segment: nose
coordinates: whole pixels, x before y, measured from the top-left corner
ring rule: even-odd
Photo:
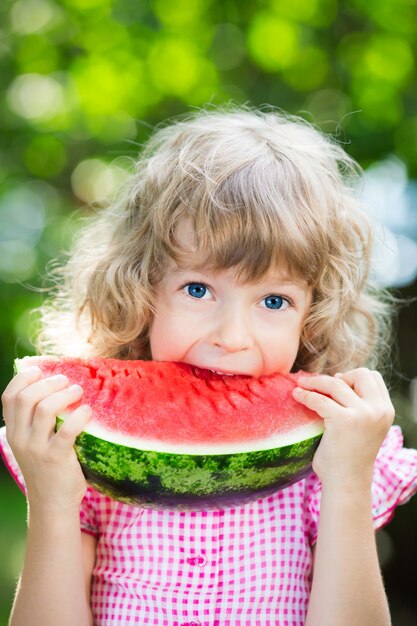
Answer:
[[[240,307],[235,305],[228,307],[223,307],[219,312],[212,335],[212,341],[214,346],[222,348],[228,352],[236,352],[248,349],[254,345],[254,338],[252,332],[253,331],[250,316]]]

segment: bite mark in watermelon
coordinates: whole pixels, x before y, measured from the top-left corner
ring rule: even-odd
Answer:
[[[85,430],[76,440],[75,450],[88,482],[102,493],[121,501],[142,506],[197,509],[230,506],[262,497],[305,477],[311,470],[311,462],[323,431],[323,423],[318,415],[295,401],[291,393],[300,374],[276,374],[259,378],[244,376],[226,376],[180,363],[92,358],[86,359],[39,357],[26,357],[15,361],[16,371],[34,365],[40,367],[44,376],[62,373],[85,389],[82,400],[69,409],[86,402],[92,406],[93,415]],[[57,417],[58,428],[68,413]]]

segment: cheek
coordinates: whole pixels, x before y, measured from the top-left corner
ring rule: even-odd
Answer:
[[[154,318],[150,331],[149,338],[150,348],[152,359],[157,360],[168,360],[165,355],[170,344],[169,337],[173,334],[169,331],[169,327],[159,318]]]
[[[278,329],[271,329],[270,333],[263,341],[263,346],[264,360],[270,372],[274,372],[279,371],[283,373],[289,373],[296,359],[298,353],[300,340],[300,334],[297,328],[282,327]]]
[[[168,316],[162,316],[154,319],[149,336],[151,355],[153,360],[161,360],[172,361],[179,360],[186,347],[186,340],[188,335],[187,326],[182,320],[177,319],[173,319]]]

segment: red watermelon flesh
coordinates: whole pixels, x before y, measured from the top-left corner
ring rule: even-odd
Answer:
[[[84,390],[82,400],[68,409],[73,410],[77,405],[86,403],[92,405],[93,413],[88,430],[96,423],[103,429],[136,439],[163,442],[171,444],[222,444],[268,439],[275,435],[282,435],[296,428],[312,425],[320,420],[316,413],[304,407],[293,399],[292,391],[303,372],[285,375],[277,374],[255,378],[241,375],[226,376],[186,364],[151,361],[135,361],[97,358],[85,359],[42,357],[27,357],[17,361],[17,370],[36,365],[40,367],[45,377],[61,373],[66,375],[72,383],[80,384]]]
[[[83,399],[57,418],[57,427],[79,403],[89,403],[93,410],[92,418],[76,439],[74,448],[85,476],[90,485],[105,495],[127,503],[142,506],[187,509],[215,508],[245,503],[272,493],[304,478],[311,471],[313,458],[323,431],[323,422],[319,416],[295,401],[291,393],[300,374],[274,375],[257,378],[246,376],[227,376],[181,363],[103,359],[84,359],[37,357],[26,357],[15,362],[16,371],[37,364],[46,376],[62,373],[67,375],[71,384],[78,383],[84,388]]]

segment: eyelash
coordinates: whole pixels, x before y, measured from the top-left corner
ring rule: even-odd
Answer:
[[[179,287],[179,291],[184,292],[185,288],[190,286],[191,285],[200,285],[206,289],[211,292],[211,288],[205,283],[201,281],[187,281]],[[196,300],[198,300],[198,298],[193,298],[194,297],[189,294],[185,294]]]
[[[188,281],[180,287],[180,290],[183,291],[188,287],[191,285],[198,285],[203,287],[211,293],[211,289],[210,288],[206,283],[199,281]],[[198,298],[193,298],[193,295],[192,297],[190,293],[185,294],[196,300],[200,299]]]
[[[284,302],[287,306],[283,307],[285,308],[280,307],[279,309],[275,309],[268,307],[263,307],[271,311],[275,310],[280,311],[284,311],[288,309],[289,308],[293,308],[294,305],[292,303],[288,298],[281,296],[277,294],[269,294],[269,295],[263,298],[262,301],[263,302],[267,299],[272,297],[273,298],[278,298]]]
[[[288,305],[283,309],[281,308],[277,309],[273,309],[265,306],[264,308],[270,310],[270,311],[277,310],[279,311],[294,307],[294,303],[290,298],[282,296],[278,294],[271,293],[266,296],[261,300],[262,302],[271,297],[275,297],[279,298]],[[211,293],[211,288],[206,283],[199,281],[188,281],[180,286],[179,290],[184,293],[185,288],[190,286],[194,284],[196,285],[200,285],[205,288]],[[194,300],[204,299],[202,298],[197,298],[190,295],[192,294],[185,294]]]

